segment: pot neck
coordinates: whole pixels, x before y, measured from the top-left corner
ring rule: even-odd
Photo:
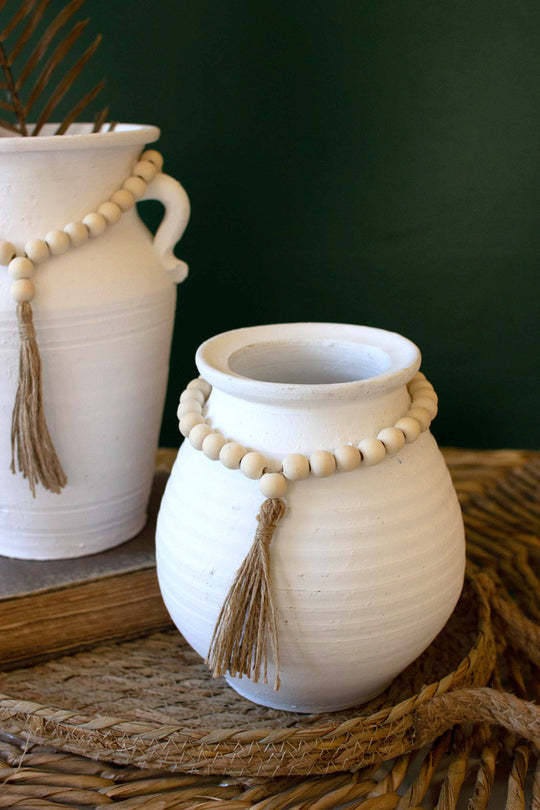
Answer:
[[[64,227],[68,222],[80,220],[84,215],[93,210],[121,185],[128,176],[145,144],[156,140],[160,132],[154,127],[140,127],[118,132],[27,138],[0,138],[0,239],[22,244],[30,238],[42,238],[50,230]]]
[[[214,387],[207,406],[210,424],[229,438],[274,457],[293,452],[309,453],[316,449],[330,449],[373,436],[406,413],[411,402],[405,385],[420,367],[420,353],[416,346],[402,336],[382,330],[344,324],[281,324],[237,330],[213,338],[202,345],[197,354],[197,363],[200,373]]]

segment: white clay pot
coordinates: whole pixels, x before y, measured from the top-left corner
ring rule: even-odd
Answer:
[[[444,460],[429,430],[380,463],[325,477],[289,482],[286,513],[276,529],[270,549],[271,585],[277,612],[281,687],[274,691],[274,672],[270,666],[267,683],[228,677],[229,684],[242,695],[261,705],[302,712],[318,712],[344,709],[372,698],[428,646],[448,620],[462,589],[465,559],[464,533],[460,507]],[[420,366],[420,354],[416,346],[396,333],[353,325],[300,323],[240,329],[214,337],[200,347],[196,360],[201,376],[213,386],[203,414],[215,430],[280,464],[285,455],[334,449],[373,436],[405,415],[412,403],[406,386]],[[187,440],[183,441],[162,502],[157,529],[157,561],[159,580],[166,606],[181,633],[201,656],[206,657],[218,614],[237,571],[252,544],[257,514],[263,499],[257,482],[206,457]]]
[[[133,208],[102,233],[63,254],[52,256],[35,268],[36,295],[31,304],[42,364],[43,400],[48,429],[69,483],[58,495],[38,487],[34,499],[23,475],[11,473],[11,416],[18,380],[19,338],[8,270],[0,267],[0,475],[0,555],[30,559],[50,559],[76,557],[107,549],[135,535],[144,526],[168,375],[168,367],[176,298],[176,283],[185,276],[186,266],[174,258],[171,250],[185,228],[189,214],[189,201],[178,181],[160,173],[148,185],[144,199],[159,199],[165,206],[165,215],[154,240]],[[46,130],[38,137],[0,137],[0,238],[13,243],[21,256],[29,239],[44,239],[49,232],[81,219],[110,197],[130,175],[144,146],[159,139],[157,127],[121,125],[114,132],[91,134],[91,126],[77,124],[68,135],[54,136]]]

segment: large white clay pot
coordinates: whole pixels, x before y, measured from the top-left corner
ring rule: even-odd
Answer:
[[[11,471],[11,416],[17,385],[19,357],[19,336],[7,267],[0,274],[0,543],[0,554],[26,559],[48,559],[76,557],[104,550],[132,537],[144,526],[168,375],[169,356],[176,301],[176,283],[185,275],[185,265],[174,258],[171,250],[186,226],[190,204],[180,183],[160,173],[148,185],[145,197],[163,201],[166,213],[154,240],[133,208],[100,235],[36,266],[33,316],[42,363],[43,403],[49,431],[69,483],[58,495],[39,486],[33,499],[27,480]],[[73,126],[68,135],[0,138],[0,238],[14,244],[20,256],[28,242],[83,218],[111,196],[130,175],[143,147],[159,138],[157,127],[120,124],[114,132],[91,134],[91,126]]]
[[[281,709],[308,712],[339,710],[366,701],[378,693],[429,645],[448,620],[462,589],[465,562],[464,533],[460,508],[445,462],[429,429],[415,440],[375,465],[289,483],[286,512],[274,534],[270,550],[271,586],[276,606],[281,686],[275,692],[273,667],[269,668],[268,683],[228,676],[231,687],[254,702]],[[406,386],[420,366],[420,354],[416,346],[396,333],[353,325],[300,323],[240,329],[214,337],[200,347],[196,360],[201,376],[213,386],[204,411],[207,422],[219,432],[279,464],[288,453],[306,454],[357,443],[396,423],[410,409],[411,399]],[[263,499],[257,482],[212,460],[185,440],[180,449],[162,503],[157,526],[157,561],[160,586],[168,610],[182,634],[201,656],[206,657],[218,615],[237,571],[252,544],[257,515]]]

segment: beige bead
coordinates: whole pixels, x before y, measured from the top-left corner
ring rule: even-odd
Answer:
[[[106,220],[109,225],[113,225],[117,223],[120,219],[122,214],[122,210],[119,205],[115,203],[110,201],[106,201],[98,207],[97,212],[103,216]]]
[[[265,497],[271,499],[285,497],[287,490],[287,480],[283,474],[277,473],[265,473],[260,479],[259,485],[262,493]]]
[[[228,441],[222,448],[219,455],[220,462],[228,469],[239,469],[241,461],[243,457],[247,452],[246,448],[237,442],[233,441]]]
[[[204,440],[202,446],[202,451],[206,457],[212,460],[219,460],[220,452],[223,447],[228,441],[222,434],[216,431],[208,435]]]
[[[424,380],[420,380],[413,385],[410,385],[408,389],[410,394],[414,399],[415,396],[424,395],[420,393],[424,391],[431,394],[435,393],[433,386],[428,381]]]
[[[407,416],[419,422],[421,432],[425,432],[430,426],[432,419],[430,412],[425,408],[414,405],[409,411]]]
[[[29,279],[21,279],[15,281],[11,284],[10,291],[12,297],[15,302],[20,304],[31,301],[34,297],[36,291],[34,283]]]
[[[361,456],[359,450],[355,447],[351,445],[345,445],[338,448],[334,451],[334,455],[338,471],[348,472],[357,468],[361,462]]]
[[[386,453],[389,455],[393,455],[401,450],[405,443],[405,437],[402,431],[394,427],[387,427],[380,431],[377,437],[377,439],[383,443],[386,449]]]
[[[182,435],[187,438],[190,432],[196,424],[200,424],[204,422],[202,415],[194,412],[189,412],[182,417],[179,422],[179,428]]]
[[[333,474],[336,468],[336,460],[333,454],[327,451],[316,451],[310,455],[309,461],[311,472],[315,477],[327,477]]]
[[[148,160],[139,160],[135,165],[133,171],[133,175],[140,177],[147,183],[150,183],[154,178],[158,172],[158,168],[155,164]]]
[[[156,150],[147,150],[140,156],[140,161],[149,161],[156,166],[157,170],[161,172],[163,165],[164,161],[162,155]]]
[[[397,421],[394,426],[395,427],[403,432],[406,443],[412,443],[417,439],[421,431],[419,422],[416,419],[406,416]]]
[[[283,460],[282,465],[283,474],[288,480],[295,481],[303,480],[309,477],[310,471],[309,459],[304,455],[297,453],[287,455]]]
[[[423,378],[415,378],[409,383],[407,387],[410,393],[413,394],[420,388],[424,387],[429,388],[433,388],[430,382]]]
[[[193,389],[186,388],[180,395],[180,402],[191,401],[195,401],[204,406],[205,401],[205,397],[201,390]]]
[[[265,456],[257,452],[248,452],[242,459],[240,465],[240,470],[247,478],[254,479],[259,479],[268,469],[268,462]]]
[[[362,456],[362,466],[372,466],[381,462],[384,458],[386,454],[386,448],[382,441],[378,439],[369,437],[363,440],[358,444],[358,448]]]
[[[0,240],[0,265],[4,266],[8,266],[10,262],[16,255],[16,249],[14,245],[8,241]]]
[[[134,176],[130,176],[123,184],[123,189],[129,191],[134,197],[136,201],[140,199],[145,195],[147,183],[140,177]]]
[[[71,241],[71,243],[74,247],[78,247],[88,241],[90,235],[88,227],[80,221],[68,223],[65,227],[64,230],[68,235]]]
[[[9,262],[8,271],[13,280],[32,278],[34,271],[34,265],[32,261],[25,257],[16,257]]]
[[[25,246],[25,254],[30,260],[36,264],[46,261],[51,256],[49,247],[46,241],[41,239],[32,239],[27,242]]]
[[[122,188],[114,192],[111,196],[110,201],[119,206],[123,212],[130,210],[135,204],[135,198],[133,194],[126,189]]]
[[[193,412],[197,413],[202,415],[202,405],[194,400],[187,400],[179,404],[177,411],[177,417],[179,420],[188,413]]]
[[[61,255],[67,252],[71,245],[69,235],[63,230],[53,230],[46,234],[45,239],[52,255]]]
[[[107,227],[107,221],[103,215],[96,212],[91,212],[83,217],[82,222],[88,229],[92,237],[97,237],[105,231]]]
[[[188,383],[186,390],[193,390],[193,389],[201,391],[204,397],[207,399],[211,392],[212,387],[207,381],[202,378],[196,378]]]
[[[438,412],[438,407],[437,403],[434,399],[430,397],[422,396],[422,397],[413,398],[412,407],[417,408],[424,408],[429,411],[432,420],[434,419]]]
[[[202,450],[202,445],[205,438],[213,432],[212,428],[207,424],[201,423],[194,426],[189,433],[189,440],[193,447],[198,450]]]

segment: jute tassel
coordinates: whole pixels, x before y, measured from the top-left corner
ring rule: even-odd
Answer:
[[[220,612],[214,631],[207,658],[207,662],[215,678],[228,672],[234,677],[246,675],[256,682],[262,677],[267,683],[267,646],[271,644],[275,673],[274,689],[279,690],[279,652],[275,611],[270,584],[270,571],[269,548],[275,530],[286,509],[282,499],[277,498],[264,501],[257,517],[258,525],[253,543],[237,574]]]
[[[18,387],[12,417],[11,440],[12,456],[11,469],[13,473],[17,472],[15,462],[16,458],[19,470],[27,480],[35,498],[36,484],[40,483],[51,492],[59,493],[68,481],[55,451],[46,423],[42,401],[41,362],[33,320],[32,308],[28,302],[16,305],[20,340],[19,373]]]

